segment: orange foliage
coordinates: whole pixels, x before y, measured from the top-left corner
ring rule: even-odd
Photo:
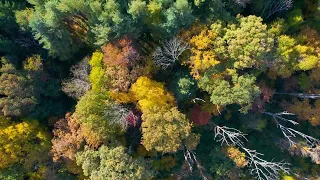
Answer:
[[[229,147],[228,147],[226,151],[226,155],[232,160],[233,160],[237,167],[242,168],[248,165],[248,163],[246,159],[245,158],[245,153],[241,152],[238,148],[231,146]]]
[[[299,100],[295,100],[294,99],[293,104],[286,103],[282,103],[282,106],[288,111],[297,115],[299,119],[308,121],[314,126],[320,125],[320,102],[318,99],[313,106],[313,104],[310,104],[309,100],[297,101]]]

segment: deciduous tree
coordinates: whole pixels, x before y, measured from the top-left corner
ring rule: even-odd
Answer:
[[[127,154],[125,148],[121,146],[116,147],[112,148],[105,146],[101,146],[98,151],[93,150],[86,147],[84,151],[78,153],[76,157],[77,164],[82,167],[84,174],[93,180],[114,179],[131,179],[135,180],[142,179],[150,179],[154,177],[155,173],[150,169],[150,165],[142,158],[138,158],[134,159]]]

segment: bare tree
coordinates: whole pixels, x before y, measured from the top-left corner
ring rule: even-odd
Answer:
[[[266,12],[267,14],[265,19],[267,19],[273,15],[274,14],[281,11],[289,10],[293,5],[293,0],[268,0],[264,6],[263,10],[261,14],[263,17]]]
[[[88,78],[90,71],[90,66],[88,62],[88,58],[85,58],[77,64],[73,66],[72,66],[71,70],[72,78],[65,80],[62,83],[62,90],[69,96],[73,98],[78,100],[79,99],[91,88],[91,85]]]
[[[106,108],[104,112],[106,117],[108,117],[109,123],[112,124],[116,124],[120,126],[123,130],[125,130],[129,127],[129,123],[127,119],[129,116],[133,118],[138,119],[138,117],[133,114],[133,112],[126,108],[120,105],[116,104],[114,104],[110,110],[110,108]],[[135,123],[136,121],[133,122]],[[136,124],[132,124],[134,125]]]
[[[251,169],[250,172],[252,175],[256,175],[258,180],[264,180],[262,179],[271,180],[277,180],[280,173],[282,171],[285,173],[289,174],[289,170],[291,170],[287,167],[291,164],[282,161],[280,162],[275,162],[271,161],[271,162],[265,160],[259,157],[259,156],[263,156],[263,154],[259,153],[255,150],[251,150],[243,147],[242,148],[246,153],[249,157],[248,159],[249,165]]]
[[[285,126],[281,124],[281,120],[282,121],[288,122],[294,125],[300,124],[299,123],[293,120],[288,119],[283,117],[283,116],[288,115],[292,116],[294,114],[286,112],[276,113],[265,112],[263,113],[273,117],[274,120],[284,136],[289,142],[290,146],[291,147],[297,144],[297,140],[296,139],[300,137],[301,138],[307,143],[307,147],[312,148],[317,147],[315,146],[320,145],[320,140],[296,130]]]
[[[251,174],[257,177],[258,180],[274,180],[278,179],[278,177],[281,171],[286,172],[284,173],[289,173],[289,169],[287,166],[291,165],[290,164],[282,161],[280,162],[266,161],[260,157],[264,155],[261,153],[259,153],[255,150],[251,150],[245,147],[243,142],[248,140],[244,137],[247,135],[238,130],[234,128],[216,126],[214,132],[215,130],[215,138],[220,138],[216,141],[223,143],[221,145],[225,144],[229,146],[232,145],[237,146],[243,150],[247,155],[246,157],[249,163],[250,171]]]
[[[233,0],[235,3],[243,7],[247,7],[245,6],[250,3],[250,0]]]
[[[194,163],[199,171],[200,175],[203,179],[203,180],[207,180],[209,179],[205,176],[204,169],[198,161],[195,155],[195,152],[194,152],[190,150],[185,146],[184,151],[184,157],[185,161],[187,164],[191,173],[193,171],[193,169]]]
[[[245,136],[247,135],[245,134],[244,134],[240,131],[234,128],[230,128],[225,126],[221,127],[220,126],[216,126],[214,130],[215,134],[215,139],[218,138],[216,141],[219,142],[221,142],[221,145],[225,144],[229,146],[233,145],[241,147],[245,146],[244,145],[243,140],[248,141]]]
[[[303,99],[316,99],[320,98],[320,94],[315,94],[299,93],[277,93],[277,92],[274,94],[283,95],[289,95],[297,97]]]
[[[162,48],[161,47],[157,47],[154,52],[153,51],[152,57],[156,65],[162,68],[162,69],[166,69],[170,66],[174,64],[178,59],[178,58],[183,52],[189,48],[187,44],[175,37],[165,42]]]

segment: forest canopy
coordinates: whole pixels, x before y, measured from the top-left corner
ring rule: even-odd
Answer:
[[[250,179],[265,180],[294,180],[305,179],[316,180],[320,177],[320,2],[316,0],[0,0],[0,179],[9,180],[75,179],[106,180],[151,180],[155,179],[202,180]]]

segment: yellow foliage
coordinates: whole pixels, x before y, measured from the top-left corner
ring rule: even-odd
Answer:
[[[133,95],[129,92],[130,93],[118,92],[110,92],[110,97],[115,101],[118,103],[132,103],[136,101],[137,101],[134,96],[135,95]]]
[[[9,124],[8,126],[0,128],[0,169],[5,168],[15,163],[21,163],[27,168],[31,168],[34,163],[42,160],[48,157],[47,155],[50,148],[51,147],[48,135],[40,129],[38,122],[34,121],[26,121],[21,123],[13,124]],[[34,141],[40,142],[35,145]]]
[[[103,90],[104,77],[103,62],[103,54],[99,52],[94,52],[90,61],[89,62],[89,63],[91,67],[91,71],[89,77],[90,82],[91,82],[93,92],[94,91],[99,91]]]
[[[220,63],[216,58],[213,49],[214,38],[218,35],[206,27],[199,33],[199,34],[192,37],[189,42],[191,45],[191,52],[192,54],[189,61],[185,63],[189,65],[191,69],[191,73],[197,80],[200,76],[200,73],[205,71],[207,69],[216,65]]]
[[[284,176],[283,176],[282,180],[295,180],[294,177],[286,175]]]
[[[241,152],[238,148],[231,146],[227,148],[227,152],[226,153],[229,158],[234,161],[237,167],[242,168],[248,165],[248,163],[246,159],[244,158],[246,157],[245,153]]]
[[[36,172],[32,172],[28,173],[29,178],[33,180],[41,180],[46,179],[46,177],[47,167],[46,167],[42,165],[40,165],[40,166],[37,170]]]
[[[36,71],[41,69],[42,68],[42,64],[40,55],[34,55],[34,56],[27,58],[27,59],[24,63],[23,65],[25,70],[30,71]]]
[[[152,80],[147,77],[139,77],[137,81],[133,84],[130,90],[130,91],[136,100],[138,100],[138,106],[141,110],[143,112],[147,111],[151,108],[156,106],[165,109],[169,109],[175,106],[175,100],[172,94],[166,90],[163,84]]]

